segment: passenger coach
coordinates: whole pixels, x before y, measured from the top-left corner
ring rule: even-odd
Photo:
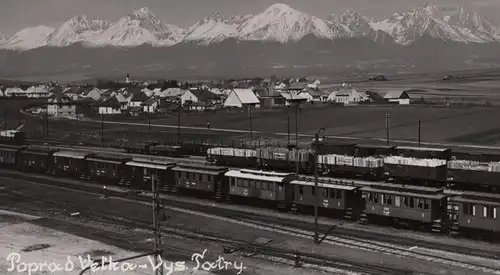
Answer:
[[[228,182],[224,175],[228,170],[228,168],[209,165],[179,164],[181,165],[172,168],[175,179],[175,187],[174,191],[180,190],[181,191],[195,191],[201,193],[212,195],[217,199],[225,199],[227,194],[229,193],[229,189]]]

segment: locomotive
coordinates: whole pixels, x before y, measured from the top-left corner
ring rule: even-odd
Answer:
[[[59,177],[66,177],[125,186],[149,191],[154,177],[161,183],[163,192],[210,196],[217,201],[230,201],[238,203],[250,200],[271,207],[275,207],[284,211],[306,210],[314,206],[317,199],[319,210],[332,215],[340,215],[345,219],[367,223],[380,221],[424,227],[435,232],[457,235],[461,232],[471,232],[497,236],[500,229],[500,220],[498,216],[500,207],[500,195],[466,191],[451,193],[441,187],[411,185],[335,177],[319,177],[317,190],[314,187],[316,183],[311,177],[299,175],[295,173],[271,171],[269,169],[259,170],[259,166],[283,166],[283,162],[262,162],[251,168],[234,168],[234,162],[238,157],[225,161],[233,167],[218,165],[174,162],[163,157],[155,156],[134,157],[129,154],[109,154],[58,150],[48,147],[1,145],[0,150],[0,165],[5,168],[35,173],[43,173]],[[259,155],[241,151],[245,166],[257,159]],[[214,150],[208,149],[208,158],[214,158]],[[304,161],[299,167],[310,169]],[[389,148],[379,148],[374,151],[385,151]],[[300,152],[296,160],[302,161]],[[427,173],[425,177],[438,175]],[[435,167],[423,167],[431,170]],[[371,151],[366,148],[360,151]],[[307,158],[308,153],[301,156]],[[399,150],[409,150],[401,147]]]

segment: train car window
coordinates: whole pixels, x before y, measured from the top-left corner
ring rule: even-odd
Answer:
[[[335,199],[336,193],[334,189],[333,189],[331,189],[329,193],[329,197],[333,199],[334,197]]]
[[[427,200],[427,198],[424,202],[424,208],[425,210],[429,210],[430,204],[430,200]]]
[[[392,205],[393,204],[392,200],[393,201],[392,197],[394,196],[390,195],[387,195],[387,203],[388,205]]]
[[[464,203],[463,206],[463,214],[468,215],[470,215],[472,211],[471,209],[471,205],[466,203]]]
[[[386,199],[386,195],[385,194],[381,194],[381,202],[384,206],[387,202]]]
[[[274,183],[270,182],[269,184],[268,182],[269,188],[269,190],[274,191],[275,189]]]
[[[341,199],[342,197],[342,191],[341,190],[337,190],[336,193],[336,197],[337,199]]]
[[[262,189],[267,190],[269,190],[269,186],[267,182],[263,182],[261,183]]]
[[[488,212],[488,208],[489,207],[485,206],[483,208],[483,217],[487,218],[489,213],[488,214],[489,210]]]
[[[493,208],[493,218],[496,219],[497,217],[497,208]]]
[[[243,182],[243,186],[247,188],[249,187],[249,181],[248,180],[244,180]]]
[[[413,198],[409,198],[409,207],[411,208],[415,208],[415,200]]]
[[[329,197],[328,192],[329,194],[329,189],[327,188],[323,188],[324,192],[324,198],[328,198]],[[336,192],[333,190],[331,190],[331,192]]]
[[[208,182],[213,182],[214,180],[213,181],[214,176],[210,175],[208,175]]]
[[[311,186],[311,194],[314,195],[315,195],[315,190],[314,186]]]
[[[472,207],[472,216],[476,216],[476,207],[474,204]]]
[[[373,193],[372,192],[368,192],[368,200],[370,203],[373,202]]]
[[[374,203],[379,203],[379,194],[378,193],[374,193]]]
[[[303,194],[304,191],[304,187],[303,186],[299,186],[299,193],[302,194]]]
[[[234,187],[236,182],[236,179],[234,178],[230,178],[230,182],[232,187]]]
[[[417,199],[418,203],[418,207],[419,209],[423,209],[423,199]]]
[[[401,197],[399,196],[395,196],[395,206],[397,207],[401,207]]]

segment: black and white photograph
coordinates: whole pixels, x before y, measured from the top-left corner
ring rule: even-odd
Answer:
[[[0,275],[28,274],[111,275],[471,275],[500,274],[500,22],[500,0],[104,0],[102,0],[0,0]]]

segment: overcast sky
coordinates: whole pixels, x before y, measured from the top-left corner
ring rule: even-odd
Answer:
[[[215,12],[219,12],[224,15],[245,14],[253,14],[261,12],[278,1],[274,0],[1,0],[0,13],[0,34],[11,35],[25,27],[44,25],[56,27],[73,16],[85,13],[102,19],[115,20],[138,8],[147,7],[160,19],[167,23],[186,28],[203,18]],[[427,1],[424,0],[282,0],[278,2],[287,4],[296,9],[326,19],[331,13],[340,13],[347,9],[353,9],[368,17],[384,17],[396,12],[405,11],[412,7],[422,5]],[[500,0],[426,0],[434,5],[460,5],[480,13],[495,20],[500,11]]]

